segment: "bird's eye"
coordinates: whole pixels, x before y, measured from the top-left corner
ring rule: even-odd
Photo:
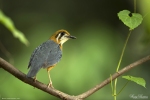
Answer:
[[[65,35],[65,32],[58,33],[60,34],[60,38],[61,37]]]
[[[67,33],[63,32],[61,32],[56,35],[56,39],[60,40],[63,36],[64,38],[64,35]]]
[[[59,32],[59,39],[61,39],[66,33],[65,32],[61,32],[60,34]]]
[[[59,39],[62,38],[65,34],[65,32],[61,32],[59,33],[55,36],[58,40]]]

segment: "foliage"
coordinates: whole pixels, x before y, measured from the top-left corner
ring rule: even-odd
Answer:
[[[141,15],[142,14],[136,13],[129,13],[131,12],[127,10],[123,10],[119,12],[118,15],[119,19],[127,26],[131,29],[129,30],[132,30],[139,26],[142,22],[143,18]],[[131,15],[130,16],[130,14],[131,14]]]
[[[10,30],[12,32],[13,36],[17,38],[23,43],[27,46],[29,45],[29,44],[28,40],[27,40],[22,32],[15,28],[13,21],[8,17],[0,10],[0,21],[4,26],[8,28],[8,30]]]
[[[129,75],[127,76],[122,76],[122,78],[132,81],[142,86],[146,88],[147,87],[145,87],[146,83],[144,79],[139,77],[134,77]]]

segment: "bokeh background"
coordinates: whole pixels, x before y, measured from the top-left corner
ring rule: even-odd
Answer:
[[[63,56],[61,60],[55,68],[51,72],[51,77],[55,88],[61,91],[71,95],[77,95],[82,93],[100,83],[114,73],[121,53],[122,48],[128,33],[128,28],[118,19],[117,14],[120,11],[126,9],[132,12],[134,11],[133,0],[114,0],[116,1],[105,0],[46,0],[0,0],[0,9],[8,16],[12,19],[17,29],[24,33],[30,44],[29,46],[26,46],[19,41],[18,39],[14,38],[12,34],[4,25],[0,24],[0,41],[10,53],[14,61],[13,64],[16,68],[25,73],[29,72],[27,68],[30,56],[34,49],[43,42],[47,40],[54,32],[60,29],[65,29],[69,31],[73,35],[78,38],[75,40],[70,40],[64,44],[63,51]],[[145,56],[150,54],[150,10],[150,4],[149,0],[137,0],[137,12],[141,13],[144,17],[143,23],[137,28],[133,31],[129,40],[121,66],[121,68]],[[0,68],[0,98],[18,98],[21,100],[39,100],[44,99],[57,100],[59,99],[31,86],[22,82],[7,72]],[[117,98],[120,100],[134,100],[129,95],[137,95],[141,94],[150,98],[150,62],[147,62],[135,68],[124,74],[125,75],[130,75],[138,77],[143,77],[146,81],[146,88],[144,88],[136,84],[137,83],[130,82]],[[114,98],[112,96],[110,84],[109,84],[86,99],[87,100],[111,100]],[[37,75],[38,80],[46,84],[49,82],[46,70],[42,69]],[[117,92],[121,89],[128,80],[123,79],[118,77]],[[9,62],[9,58],[0,50],[0,57],[1,57]]]

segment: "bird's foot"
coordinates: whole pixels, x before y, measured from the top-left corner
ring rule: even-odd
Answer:
[[[37,78],[35,77],[34,76],[33,81],[36,82]]]
[[[52,84],[52,82],[51,82],[47,85],[48,89],[49,87],[54,88]]]

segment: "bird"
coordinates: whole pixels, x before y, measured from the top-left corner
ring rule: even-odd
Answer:
[[[29,72],[28,70],[27,77],[35,78],[34,79],[35,82],[36,80],[36,75],[39,71],[42,68],[46,68],[47,70],[49,81],[48,87],[52,87],[53,89],[52,81],[50,75],[50,70],[60,61],[62,57],[62,53],[63,45],[67,40],[72,39],[76,39],[76,37],[71,35],[70,34],[67,30],[62,29],[57,31],[48,39],[48,40],[44,42],[35,49],[31,55],[30,60],[28,66]]]

